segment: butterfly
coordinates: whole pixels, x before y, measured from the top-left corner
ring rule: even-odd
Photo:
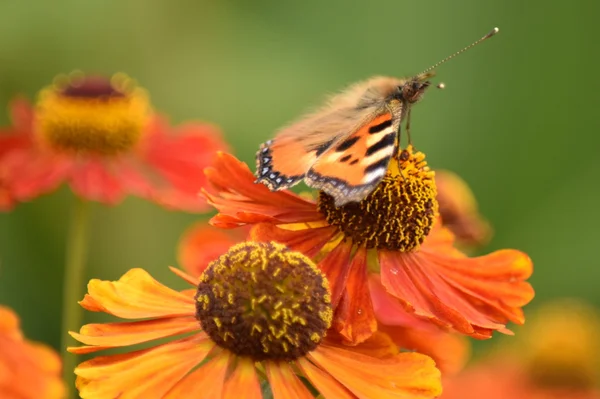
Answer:
[[[428,79],[435,75],[432,70],[441,64],[497,33],[499,29],[495,28],[490,33],[412,78],[375,77],[353,85],[346,90],[334,96],[320,109],[301,118],[278,132],[273,139],[262,144],[256,156],[256,182],[265,184],[272,192],[289,188],[303,180],[310,187],[321,190],[332,196],[337,207],[342,206],[350,202],[360,202],[380,183],[386,173],[390,161],[398,149],[401,123],[409,116],[411,107],[420,100],[431,83]]]

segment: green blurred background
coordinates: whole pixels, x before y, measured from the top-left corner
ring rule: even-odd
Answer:
[[[446,91],[432,90],[413,112],[413,137],[418,149],[427,152],[431,166],[455,170],[473,187],[484,213],[497,231],[486,251],[509,246],[526,251],[534,259],[536,299],[529,309],[556,296],[580,296],[600,306],[598,240],[600,192],[599,79],[594,75],[600,68],[598,21],[600,3],[591,1],[553,2],[510,0],[491,2],[475,1],[316,1],[234,0],[216,1],[88,0],[22,1],[0,1],[0,103],[4,108],[17,93],[32,97],[56,75],[77,69],[95,73],[127,72],[150,91],[155,107],[176,122],[198,118],[219,124],[238,156],[251,163],[258,144],[271,136],[276,129],[322,101],[325,95],[356,81],[378,74],[399,76],[415,74],[498,26],[500,35],[438,69],[437,81],[446,83]],[[18,310],[26,335],[58,347],[60,339],[60,310],[65,239],[72,194],[65,188],[0,215],[0,302]],[[175,264],[177,238],[200,216],[167,211],[137,198],[130,198],[116,208],[94,204],[88,278],[115,279],[131,267],[144,267],[166,283],[177,283],[166,267]],[[6,112],[0,116],[1,125],[9,124]]]

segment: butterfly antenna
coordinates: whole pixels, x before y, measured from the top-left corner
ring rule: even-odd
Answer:
[[[431,71],[439,66],[460,54],[461,54],[491,37],[498,33],[499,30],[496,26],[494,29],[484,36],[478,40],[449,56],[430,67],[425,70],[416,76],[420,76],[427,75]],[[442,88],[444,87],[439,87]]]

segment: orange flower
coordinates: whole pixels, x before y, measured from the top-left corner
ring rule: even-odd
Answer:
[[[533,315],[526,326],[520,332],[518,340],[503,346],[488,358],[477,363],[460,374],[446,380],[443,399],[509,398],[522,399],[600,399],[600,343],[598,339],[600,332],[600,319],[595,309],[579,301],[563,299],[546,304]]]
[[[59,399],[63,397],[64,389],[60,376],[61,365],[58,355],[51,349],[44,345],[28,341],[24,339],[20,330],[18,317],[8,307],[0,306],[0,398],[5,399]]]
[[[441,170],[437,170],[435,176],[435,180],[438,192],[437,197],[440,215],[443,225],[451,231],[455,236],[458,242],[470,246],[480,246],[486,244],[491,237],[492,233],[491,225],[479,214],[477,203],[473,194],[466,182],[457,175],[449,171]]]
[[[532,263],[526,254],[515,250],[500,250],[485,256],[470,258],[454,247],[452,233],[438,223],[435,182],[422,153],[416,153],[410,148],[399,153],[382,182],[365,200],[336,208],[331,197],[321,192],[316,203],[286,191],[272,192],[263,185],[254,184],[254,178],[247,166],[230,155],[220,154],[216,164],[206,171],[209,183],[204,192],[207,199],[220,212],[210,221],[214,226],[226,228],[253,224],[252,239],[259,241],[278,241],[315,259],[330,281],[335,312],[334,327],[351,343],[362,342],[376,330],[377,323],[367,282],[369,273],[377,275],[385,288],[406,311],[448,329],[479,338],[489,338],[493,331],[509,333],[505,325],[511,321],[520,325],[525,320],[521,308],[533,298],[533,289],[525,281],[532,273]],[[384,312],[394,309],[380,309]]]
[[[462,369],[468,359],[470,348],[465,337],[444,332],[427,321],[418,319],[409,314],[385,290],[375,275],[370,275],[369,287],[376,315],[379,308],[392,306],[397,309],[393,312],[382,313],[386,316],[378,321],[378,330],[386,333],[398,348],[425,354],[433,358],[438,368],[445,374],[456,373]],[[190,227],[181,238],[178,248],[178,257],[180,265],[193,276],[199,276],[206,268],[210,262],[214,260],[229,247],[242,240],[241,230],[225,230],[214,227],[203,222],[199,222]]]
[[[0,132],[0,183],[9,191],[11,200],[26,201],[53,190],[63,182],[68,182],[72,190],[80,197],[110,204],[118,203],[126,194],[134,194],[157,202],[167,207],[193,211],[206,210],[206,204],[198,196],[198,192],[205,182],[202,171],[212,161],[214,152],[225,147],[217,128],[206,124],[188,124],[174,129],[152,111],[147,93],[125,75],[117,74],[110,79],[74,74],[67,78],[58,78],[54,84],[42,90],[34,107],[21,98],[12,104],[13,126]]]
[[[139,344],[165,338],[174,338],[168,342],[124,354],[103,356],[84,362],[76,368],[77,386],[83,398],[111,398],[120,397],[169,398],[195,397],[214,398],[262,398],[260,381],[268,381],[275,399],[314,397],[297,375],[302,376],[327,398],[430,398],[441,394],[440,375],[431,358],[415,353],[399,353],[385,334],[378,334],[363,345],[351,348],[343,347],[324,337],[333,317],[327,279],[308,258],[279,244],[246,242],[234,246],[225,254],[209,265],[199,280],[175,269],[171,270],[198,289],[176,291],[162,285],[141,269],[133,269],[116,282],[93,280],[88,285],[88,293],[80,304],[88,310],[104,312],[135,321],[87,325],[71,336],[87,346],[68,349],[75,353],[89,353],[105,349]]]

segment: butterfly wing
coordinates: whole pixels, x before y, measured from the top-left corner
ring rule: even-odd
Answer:
[[[328,104],[322,110],[304,117],[295,123],[281,130],[274,138],[262,144],[256,156],[256,173],[257,181],[266,185],[273,191],[289,188],[301,181],[323,153],[344,140],[380,112],[385,103],[374,101],[368,104],[361,104],[359,92],[363,94],[367,86],[363,84],[354,87],[350,90],[332,98]]]
[[[372,119],[346,138],[332,146],[322,154],[306,174],[305,181],[307,185],[326,192],[334,197],[336,206],[340,206],[350,202],[356,202],[362,200],[374,189],[384,176],[397,145],[397,133],[400,126],[400,116],[385,112]]]
[[[360,193],[370,192],[376,184],[375,180],[366,181],[359,176],[370,161],[385,153],[377,151],[378,155],[370,156],[363,154],[386,134],[380,132],[369,134],[368,130],[370,126],[376,126],[386,112],[390,119],[390,104],[387,99],[404,81],[395,78],[383,77],[376,77],[352,86],[347,90],[331,98],[327,105],[320,110],[303,118],[280,131],[274,138],[261,145],[256,157],[256,173],[257,181],[266,185],[273,191],[290,188],[305,178],[308,185],[326,190],[345,204],[344,197],[348,191],[349,201],[361,200]],[[398,130],[402,111],[400,104],[396,103],[393,121],[394,129]],[[337,162],[357,150],[364,153],[356,154],[361,162]],[[342,151],[350,137],[358,137],[347,149]],[[369,179],[373,179],[381,172],[374,167]],[[389,127],[384,132],[388,133]]]

